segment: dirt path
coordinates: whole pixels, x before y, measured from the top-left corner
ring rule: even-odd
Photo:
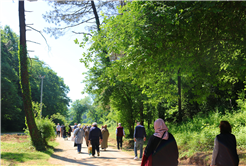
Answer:
[[[122,165],[129,166],[140,165],[142,161],[137,161],[133,159],[134,157],[125,152],[115,149],[109,146],[109,148],[105,151],[100,151],[100,156],[98,157],[93,158],[91,155],[89,156],[86,145],[85,144],[85,140],[83,140],[82,149],[82,154],[78,154],[77,151],[77,147],[72,146],[74,145],[73,141],[69,140],[65,140],[59,137],[55,139],[59,144],[60,145],[56,147],[54,151],[55,151],[48,161],[50,164],[55,165],[79,165],[100,166],[124,166]]]

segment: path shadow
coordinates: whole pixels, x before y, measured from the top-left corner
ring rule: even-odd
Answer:
[[[104,157],[98,156],[100,157],[94,157],[97,159],[116,159],[118,158],[110,157]]]
[[[109,150],[103,151],[105,150],[100,150],[100,152],[120,152],[117,150]]]
[[[63,152],[65,150],[57,148],[56,148],[55,147],[54,152]]]
[[[54,154],[50,157],[57,159],[68,162],[73,163],[80,164],[81,165],[82,164],[83,165],[96,166],[96,165],[89,163],[83,163],[83,162],[72,159],[66,157],[62,157]]]

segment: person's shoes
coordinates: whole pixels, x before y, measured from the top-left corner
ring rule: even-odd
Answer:
[[[100,152],[97,152],[97,155],[100,156]]]
[[[138,160],[138,157],[134,157],[134,160]]]
[[[142,158],[139,158],[139,161],[142,161]]]
[[[106,149],[103,150],[106,151]]]
[[[92,157],[95,157],[95,155],[92,155]]]

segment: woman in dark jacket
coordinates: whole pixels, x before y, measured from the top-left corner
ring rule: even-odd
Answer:
[[[232,134],[231,133],[231,126],[229,122],[227,121],[221,121],[220,124],[220,134],[216,136],[214,143],[214,148],[212,158],[212,162],[211,166],[215,166],[213,165],[220,166],[238,166],[239,162],[239,159],[236,148],[236,139],[234,135]]]
[[[171,133],[168,133],[168,129],[164,122],[164,120],[159,118],[154,122],[154,126],[155,132],[149,139],[148,143],[145,149],[144,154],[142,161],[141,166],[161,166],[159,165],[166,166],[177,166],[178,164],[178,158],[179,156],[177,144],[175,139]]]

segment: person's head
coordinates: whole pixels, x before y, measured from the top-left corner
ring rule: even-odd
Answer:
[[[78,128],[81,128],[81,124],[78,124]]]
[[[154,122],[154,127],[155,131],[154,136],[161,138],[165,140],[167,140],[169,138],[168,131],[167,133],[168,129],[167,126],[165,124],[163,119],[160,118],[158,119]]]
[[[140,122],[137,122],[137,126],[140,125]]]
[[[220,133],[223,134],[231,133],[231,126],[229,122],[227,121],[221,121],[219,126],[220,128]]]
[[[160,118],[158,119],[154,122],[154,127],[155,131],[157,131],[167,129],[168,130],[167,126],[165,124],[164,120]]]
[[[77,125],[77,123],[74,123],[74,125]]]
[[[59,125],[59,124],[60,123],[56,124]]]
[[[118,123],[118,126],[121,126],[121,123]]]
[[[97,123],[95,121],[92,125],[92,126],[97,127]]]
[[[107,125],[104,125],[104,128],[107,129]]]

